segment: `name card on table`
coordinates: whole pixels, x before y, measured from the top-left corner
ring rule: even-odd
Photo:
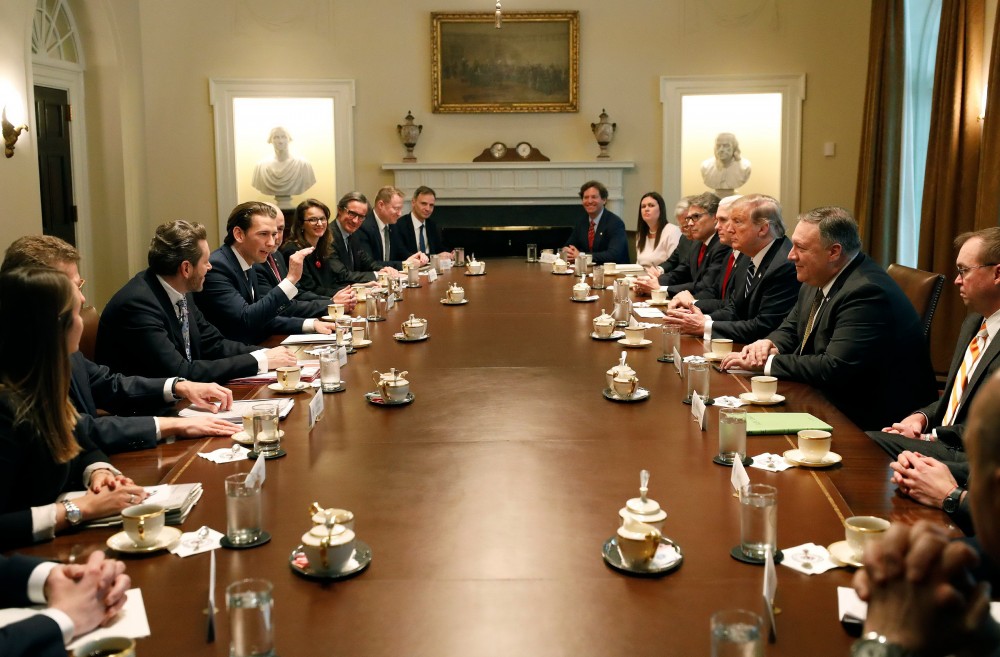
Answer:
[[[763,600],[765,609],[767,613],[769,628],[769,643],[775,643],[777,639],[776,630],[776,621],[774,611],[774,601],[777,585],[777,577],[774,563],[772,550],[765,550],[765,564],[763,584]]]
[[[677,371],[678,375],[683,378],[683,374],[681,368],[682,359],[676,346],[673,350],[673,364]]]
[[[348,359],[346,350],[346,346],[337,347],[337,351],[339,364],[340,367],[344,367],[348,364]]]
[[[247,488],[261,488],[266,478],[266,468],[265,463],[266,459],[262,456],[258,456],[251,470],[244,481]]]
[[[731,477],[731,483],[738,496],[743,489],[750,485],[750,480],[741,459],[737,458],[733,461]]]
[[[691,412],[702,431],[705,431],[705,419],[706,405],[697,392],[693,390],[691,400]]]
[[[538,259],[539,262],[545,264],[551,264],[555,262],[557,258],[556,254],[552,253],[542,253]]]
[[[433,269],[431,269],[427,271],[427,276],[428,282],[434,282],[437,278],[438,277],[437,272]]]
[[[317,392],[313,397],[308,406],[308,426],[310,430],[313,428],[317,420],[324,413],[324,396],[321,392]]]

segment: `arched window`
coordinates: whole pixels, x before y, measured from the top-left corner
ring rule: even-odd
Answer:
[[[76,25],[66,0],[38,0],[33,23],[31,45],[35,61],[56,61],[83,67],[82,54],[79,44]]]

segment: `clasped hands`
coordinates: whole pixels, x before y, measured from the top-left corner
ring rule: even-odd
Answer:
[[[720,365],[720,369],[741,369],[749,371],[763,371],[765,365],[770,356],[778,354],[778,350],[770,340],[765,338],[747,345],[740,352],[732,352],[724,357]]]
[[[48,607],[59,610],[66,614],[74,624],[74,636],[80,636],[98,627],[110,624],[125,604],[127,591],[131,584],[129,576],[125,574],[125,564],[120,561],[105,558],[102,552],[94,551],[84,564],[59,564],[50,571],[44,583],[44,594]]]

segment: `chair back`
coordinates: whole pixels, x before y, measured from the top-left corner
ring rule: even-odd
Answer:
[[[80,311],[81,317],[83,320],[83,330],[80,342],[79,350],[87,359],[93,361],[95,357],[97,334],[100,315],[98,311],[94,306],[88,305],[84,305]]]
[[[944,275],[924,271],[897,264],[892,264],[888,268],[887,273],[896,282],[913,305],[922,321],[924,337],[928,338],[931,325],[939,300],[945,280]]]

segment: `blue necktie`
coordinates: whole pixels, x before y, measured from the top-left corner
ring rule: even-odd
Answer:
[[[185,298],[181,298],[176,304],[180,311],[181,329],[184,342],[185,352],[186,359],[190,362],[192,360],[192,356],[190,342],[190,336],[189,315]]]
[[[424,232],[425,226],[421,224],[419,232],[419,251],[426,253],[427,252],[425,240],[424,236]]]
[[[749,296],[750,289],[755,275],[755,266],[752,260],[749,264],[745,289],[745,297]]]

